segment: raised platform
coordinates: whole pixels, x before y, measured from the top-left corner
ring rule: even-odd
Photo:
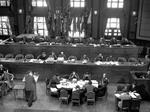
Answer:
[[[15,44],[4,45],[0,45],[0,53],[4,54],[5,55],[9,53],[11,53],[15,55],[20,54],[24,54],[24,55],[32,53],[30,54],[32,54],[36,57],[43,52],[43,51],[47,53],[48,56],[53,50],[57,56],[62,50],[68,58],[70,56],[72,55],[77,56],[78,59],[80,59],[83,54],[87,54],[88,57],[92,59],[93,59],[100,53],[101,53],[105,56],[104,57],[110,56],[117,57],[127,57],[125,58],[133,57],[137,57],[140,50],[140,48],[136,46],[130,46],[108,47],[104,47],[89,45],[79,45],[75,46],[71,45],[41,45],[23,44],[13,43]]]

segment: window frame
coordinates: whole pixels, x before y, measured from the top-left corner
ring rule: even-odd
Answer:
[[[0,16],[0,24],[1,22],[0,27],[0,36],[7,36],[12,35],[12,32],[9,19],[8,16]],[[3,19],[6,18],[5,20]],[[6,33],[7,31],[7,35]]]
[[[85,4],[86,4],[85,0],[70,0],[70,7],[73,8],[85,8]],[[78,6],[77,4],[78,2]]]
[[[124,0],[107,0],[107,8],[113,8],[111,9],[115,8],[120,9],[124,8]],[[114,7],[114,5],[115,5],[115,6]]]
[[[32,7],[46,7],[47,7],[47,5],[46,0],[37,0],[33,0],[31,1]],[[39,6],[40,2],[41,1],[42,5],[40,6],[40,4]]]
[[[9,7],[10,5],[10,0],[1,0],[0,3],[0,7]],[[5,2],[5,5],[2,5],[2,2]]]
[[[107,18],[106,29],[105,27],[104,35],[107,36],[121,36],[122,34],[121,35],[120,22],[120,18],[114,17],[112,18]],[[112,28],[112,24],[116,24],[113,26]],[[115,26],[117,27],[114,27]]]
[[[44,36],[48,36],[48,30],[46,24],[46,17],[42,16],[34,16],[34,21],[33,19],[34,25],[33,23],[34,34],[36,34],[46,37]],[[39,17],[40,18],[44,19],[42,21],[38,21]],[[43,27],[41,28],[39,28],[39,24],[42,24]],[[42,31],[42,35],[38,32],[41,31]],[[47,33],[46,34],[46,32],[47,32]]]

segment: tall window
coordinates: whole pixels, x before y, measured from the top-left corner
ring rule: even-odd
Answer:
[[[0,6],[10,6],[10,0],[0,0]]]
[[[12,34],[10,26],[9,20],[7,16],[1,16],[0,19],[0,35],[11,35]]]
[[[105,36],[121,36],[120,25],[120,18],[108,18],[107,21],[105,32]]]
[[[32,6],[35,7],[47,7],[47,5],[46,0],[32,0]]]
[[[108,0],[107,3],[107,7],[110,8],[123,8],[124,4],[124,0]]]
[[[76,8],[81,8],[85,7],[85,0],[70,0],[70,6]]]
[[[34,17],[34,34],[37,34],[43,36],[48,36],[48,30],[47,29],[45,17]]]

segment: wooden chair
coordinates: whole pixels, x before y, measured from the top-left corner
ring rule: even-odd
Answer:
[[[122,100],[122,105],[117,104],[119,105],[118,106],[119,112],[124,112],[125,111],[129,112],[130,108],[130,106],[131,102],[130,104],[131,100]]]
[[[127,62],[126,58],[122,57],[118,57],[118,60],[116,61],[121,62]]]
[[[73,92],[72,93],[72,104],[76,104],[80,105],[80,92],[79,91],[75,91]]]
[[[7,54],[6,56],[5,54],[5,59],[9,59],[14,58],[14,55],[12,54]]]
[[[138,61],[136,58],[132,57],[128,59],[128,62],[132,62],[137,63]]]
[[[91,91],[92,92],[89,92],[86,94],[87,98],[87,104],[95,104],[95,93]]]
[[[59,101],[60,99],[61,103],[65,103],[68,104],[69,103],[69,99],[70,95],[69,95],[67,90],[63,89],[60,90],[60,94]]]
[[[131,111],[132,112],[139,112],[140,108],[140,103],[142,102],[138,99],[133,99],[131,102],[131,109],[130,107]]]
[[[32,54],[27,54],[26,56],[25,54],[25,59],[34,59],[34,55]]]
[[[17,54],[15,58],[15,60],[20,60],[24,59],[24,55],[22,54]]]
[[[70,61],[72,61],[73,58],[75,62],[76,60],[77,62],[77,57],[75,56],[69,56],[68,59]]]
[[[0,58],[4,58],[4,55],[0,53]]]

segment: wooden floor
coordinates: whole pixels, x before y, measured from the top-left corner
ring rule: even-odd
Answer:
[[[116,88],[117,85],[115,84],[109,84],[108,89],[108,95],[107,99],[103,98],[98,100],[95,105],[89,106],[85,103],[80,106],[72,106],[72,104],[67,105],[63,104],[60,103],[58,99],[50,96],[47,96],[45,93],[45,83],[41,82],[38,82],[37,85],[37,93],[38,99],[34,104],[33,102],[33,106],[29,108],[24,100],[20,99],[15,100],[13,94],[11,93],[1,99],[0,100],[0,112],[116,112],[115,107],[115,101],[114,92]],[[148,102],[142,101],[141,105],[140,112],[150,112],[150,102]],[[21,96],[21,93],[20,94]]]

